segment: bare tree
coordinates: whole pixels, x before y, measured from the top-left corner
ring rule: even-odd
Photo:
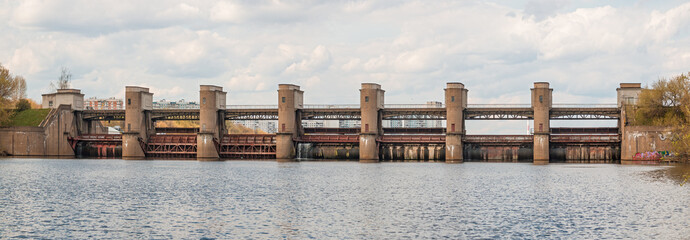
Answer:
[[[15,80],[16,87],[14,95],[14,98],[15,100],[24,99],[27,97],[26,91],[27,91],[26,81],[24,77],[20,76],[15,76],[14,80]]]
[[[56,83],[51,82],[50,86],[52,90],[63,89],[69,89],[72,76],[72,75],[69,70],[65,67],[63,67],[61,71],[61,74],[59,78]]]

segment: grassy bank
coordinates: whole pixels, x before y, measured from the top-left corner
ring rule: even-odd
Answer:
[[[16,126],[38,126],[42,121],[46,117],[50,111],[50,109],[30,109],[19,112],[14,112],[9,121],[7,126],[11,127]]]

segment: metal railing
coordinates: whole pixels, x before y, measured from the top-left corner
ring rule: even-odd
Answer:
[[[226,109],[276,109],[279,107],[276,105],[226,105]]]
[[[531,108],[531,104],[468,104],[467,107],[470,108]]]
[[[445,108],[445,105],[443,104],[384,104],[384,108],[386,109],[405,108]]]
[[[359,109],[361,105],[357,104],[304,104],[302,108],[307,109]],[[554,108],[616,108],[618,104],[580,104],[558,103],[551,106]],[[467,108],[532,108],[531,104],[467,104]],[[445,108],[445,104],[384,104],[384,109],[409,108]],[[278,105],[227,105],[225,109],[277,109]]]
[[[308,109],[347,109],[351,108],[354,109],[358,109],[360,108],[359,104],[305,104],[304,103],[303,108]]]
[[[552,107],[555,108],[616,108],[617,106],[617,104],[575,104],[560,103],[556,104],[552,104]]]

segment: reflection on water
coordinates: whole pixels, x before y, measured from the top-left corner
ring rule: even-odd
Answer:
[[[681,165],[676,165],[648,172],[647,175],[652,178],[663,181],[664,180],[669,180],[673,181],[682,186],[683,185],[690,183],[690,164],[679,164]]]
[[[371,239],[394,238],[560,238],[649,238],[676,239],[690,237],[690,185],[681,187],[676,180],[660,177],[663,172],[685,171],[674,167],[604,165],[556,164],[544,166],[515,163],[467,163],[454,165],[438,163],[397,163],[361,164],[354,162],[312,162],[290,163],[233,161],[221,162],[167,161],[9,159],[0,161],[0,237],[58,238],[202,238],[364,238]]]

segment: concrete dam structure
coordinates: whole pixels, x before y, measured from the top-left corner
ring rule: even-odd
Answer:
[[[226,105],[227,93],[220,86],[200,85],[200,109],[153,109],[153,95],[148,88],[133,86],[125,87],[125,110],[89,110],[83,108],[83,95],[79,90],[69,89],[43,95],[43,108],[51,108],[51,112],[40,126],[32,128],[0,128],[1,143],[0,151],[15,156],[104,157],[120,157],[124,159],[146,159],[175,158],[209,161],[225,159],[275,159],[279,161],[297,161],[301,159],[356,159],[362,162],[397,161],[444,161],[448,163],[461,163],[465,161],[530,162],[544,164],[551,162],[633,162],[636,155],[643,151],[657,151],[638,142],[652,142],[655,148],[663,148],[669,144],[668,139],[655,140],[657,133],[665,130],[627,126],[625,108],[636,104],[638,95],[642,90],[639,83],[622,83],[617,90],[617,104],[553,104],[553,90],[547,82],[535,82],[531,89],[531,104],[468,104],[468,90],[461,82],[446,83],[443,103],[429,104],[385,104],[385,92],[380,84],[362,82],[359,105],[308,105],[303,102],[304,91],[297,85],[283,84],[278,85],[277,105],[267,106]],[[467,135],[465,122],[474,120],[531,120],[535,129],[531,135]],[[230,120],[255,120],[278,121],[276,134],[228,134],[226,123]],[[550,120],[592,120],[617,120],[617,127],[551,128]],[[359,128],[305,128],[302,120],[356,120],[360,122]],[[382,122],[389,120],[445,121],[444,127],[425,128],[403,127],[383,127]],[[167,120],[193,120],[199,122],[199,128],[155,128],[155,122]],[[107,134],[99,121],[124,121],[122,134]]]

